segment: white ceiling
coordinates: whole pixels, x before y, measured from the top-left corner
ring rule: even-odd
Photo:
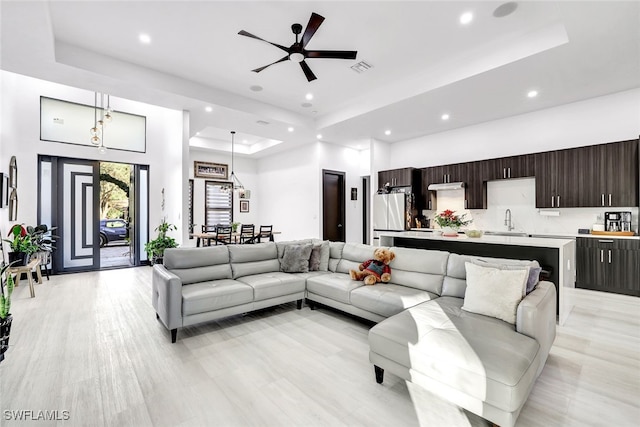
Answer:
[[[257,157],[314,141],[320,132],[324,141],[356,147],[366,145],[371,138],[394,142],[585,99],[640,86],[640,2],[557,2],[549,1],[519,2],[514,14],[497,19],[492,12],[504,2],[488,1],[293,1],[285,2],[263,1],[83,1],[45,2],[1,1],[1,69],[133,100],[191,111],[190,132],[198,148],[229,150],[229,130],[236,129],[241,152]],[[357,60],[308,59],[307,63],[319,79],[308,83],[298,64],[288,60],[255,74],[251,70],[280,59],[285,53],[267,43],[237,35],[240,29],[287,47],[295,41],[290,26],[300,22],[305,28],[312,11],[326,18],[307,48],[322,50],[358,50]],[[361,60],[374,66],[360,75],[349,67]],[[459,24],[459,15],[470,10],[475,19],[467,26]],[[147,46],[138,42],[139,33],[146,33],[153,39]],[[526,95],[531,88],[539,91],[539,97],[530,100]],[[444,112],[452,117],[446,122],[439,119]],[[258,92],[249,89],[256,84],[264,89]],[[312,101],[305,100],[307,92],[315,95]]]

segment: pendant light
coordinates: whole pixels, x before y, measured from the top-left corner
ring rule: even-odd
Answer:
[[[237,177],[234,172],[234,143],[235,131],[231,131],[232,148],[231,165],[231,172],[230,179],[232,183],[233,190],[244,190],[244,187],[240,181]]]
[[[97,92],[94,92],[94,127],[90,129],[90,134],[92,135],[91,140],[91,144],[97,146],[101,145],[101,139],[100,137],[101,129],[98,128],[97,113]]]

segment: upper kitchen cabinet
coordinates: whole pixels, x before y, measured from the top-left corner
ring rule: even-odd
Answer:
[[[589,196],[589,206],[608,207],[635,207],[639,204],[638,181],[639,167],[638,163],[639,153],[638,140],[631,140],[588,147],[584,148],[589,151],[591,176],[591,182]]]
[[[486,182],[484,178],[484,161],[471,162],[431,167],[422,169],[422,185],[423,189],[422,193],[426,196],[428,210],[436,210],[436,192],[427,190],[430,184],[445,184],[459,182],[463,182],[465,185],[464,191],[465,199],[465,208],[470,209],[486,209]]]
[[[536,201],[536,208],[581,207],[580,196],[584,189],[584,184],[583,180],[585,171],[580,168],[581,163],[584,163],[584,152],[579,149],[568,149],[539,153],[535,155]]]
[[[390,187],[403,187],[412,186],[415,184],[414,175],[415,168],[408,167],[410,168],[404,168],[391,170],[381,171],[378,172],[378,184],[381,189],[387,182]]]
[[[541,208],[585,207],[631,207],[638,206],[638,178],[638,140],[613,143],[540,153],[535,155],[536,199],[536,207]]]
[[[485,180],[492,180],[531,177],[535,175],[535,155],[531,154],[525,154],[527,155],[522,155],[493,159],[485,161],[483,165],[485,169]]]

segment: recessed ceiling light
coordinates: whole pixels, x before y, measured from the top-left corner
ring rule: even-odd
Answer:
[[[205,111],[208,112],[212,112],[213,108],[211,106],[207,106],[206,108],[205,106]]]
[[[441,119],[446,121],[447,120],[450,118],[450,115],[445,113],[446,114],[442,114]]]
[[[308,100],[312,100],[314,97],[312,93],[308,93],[305,95],[305,99]]]
[[[196,132],[196,136],[200,135],[200,132]]]
[[[252,91],[257,92],[259,92],[263,90],[263,87],[258,85],[253,85],[248,88]]]
[[[139,41],[144,44],[150,44],[151,42],[151,38],[148,34],[142,33],[140,34],[139,35]]]
[[[473,13],[469,12],[465,12],[460,16],[459,20],[461,24],[466,25],[470,23],[473,19]]]
[[[387,135],[387,136],[391,134],[391,130],[385,130],[385,135]]]
[[[247,139],[243,139],[242,141],[245,145],[246,143],[247,145],[248,141]]]
[[[289,127],[287,128],[288,132],[293,132],[294,130],[294,128],[293,127]]]
[[[530,98],[534,98],[538,96],[538,91],[534,90],[532,90],[528,92],[527,95]]]
[[[316,135],[317,139],[322,139],[322,134],[318,134]]]

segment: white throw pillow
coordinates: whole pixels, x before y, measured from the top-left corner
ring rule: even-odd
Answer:
[[[512,324],[516,323],[516,316],[517,306],[525,295],[527,281],[529,274],[529,268],[515,269],[511,266],[507,269],[479,266],[473,263],[467,262],[465,264],[467,285],[462,310],[497,318]]]

